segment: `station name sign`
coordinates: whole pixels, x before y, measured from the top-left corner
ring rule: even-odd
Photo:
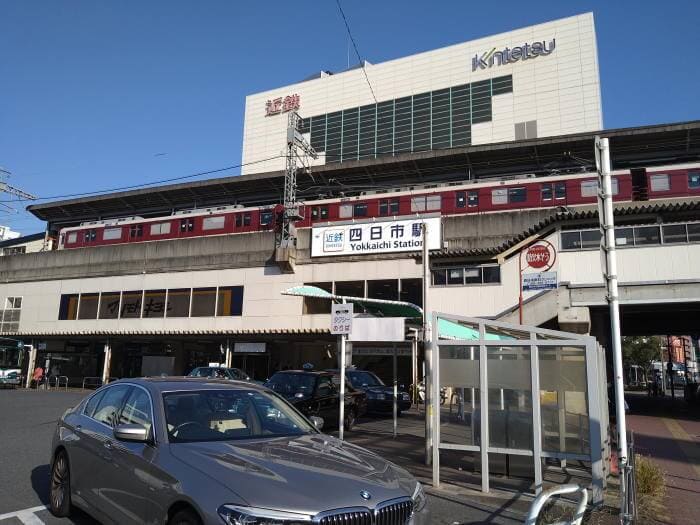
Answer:
[[[425,218],[378,222],[358,223],[313,228],[311,253],[312,257],[350,255],[387,253],[396,252],[418,251],[423,249],[423,235],[422,224],[426,222],[428,230],[427,241],[429,250],[441,249],[441,223],[439,217]]]
[[[290,111],[300,109],[300,94],[293,94],[283,97],[278,97],[274,99],[267,100],[265,106],[265,116],[271,116]]]
[[[551,54],[555,48],[555,39],[552,39],[547,46],[547,40],[526,43],[521,46],[511,48],[507,47],[497,52],[496,47],[480,55],[475,55],[472,60],[472,71],[481,70],[506,64],[511,64],[520,61]]]

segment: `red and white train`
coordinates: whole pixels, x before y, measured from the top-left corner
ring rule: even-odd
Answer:
[[[541,177],[433,184],[367,192],[357,196],[305,201],[301,207],[302,217],[296,224],[296,228],[307,228],[320,223],[388,217],[412,216],[422,213],[439,213],[444,216],[563,206],[568,208],[596,203],[597,181],[595,174],[583,173]],[[128,217],[90,222],[60,230],[58,249],[68,249],[117,244],[144,242],[213,235],[223,235],[276,230],[282,205],[253,207],[223,206],[177,211],[171,215],[151,218]],[[613,172],[613,192],[615,201],[651,200],[700,196],[700,163],[651,168],[646,170],[618,170]]]

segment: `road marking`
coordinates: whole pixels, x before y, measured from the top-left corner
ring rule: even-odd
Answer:
[[[700,477],[700,448],[697,443],[682,427],[677,421],[667,418],[663,418],[664,423],[669,431],[676,440],[679,447],[690,465],[694,470],[696,474]]]
[[[44,522],[34,513],[42,511],[48,508],[45,506],[38,506],[34,507],[0,515],[0,520],[15,518],[19,519],[23,524],[28,525],[44,525]]]

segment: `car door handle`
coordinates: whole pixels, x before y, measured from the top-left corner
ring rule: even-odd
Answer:
[[[105,446],[103,447],[109,450],[112,450],[113,446],[111,442],[109,441],[105,441],[103,446]]]

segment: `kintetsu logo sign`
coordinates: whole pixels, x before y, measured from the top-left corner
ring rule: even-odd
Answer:
[[[517,46],[512,48],[506,47],[498,52],[496,47],[480,55],[475,55],[472,60],[472,71],[479,69],[485,69],[506,64],[510,64],[522,60],[526,60],[537,57],[551,54],[555,48],[555,39],[552,39],[548,45],[546,40],[531,43],[526,43],[521,46]]]

